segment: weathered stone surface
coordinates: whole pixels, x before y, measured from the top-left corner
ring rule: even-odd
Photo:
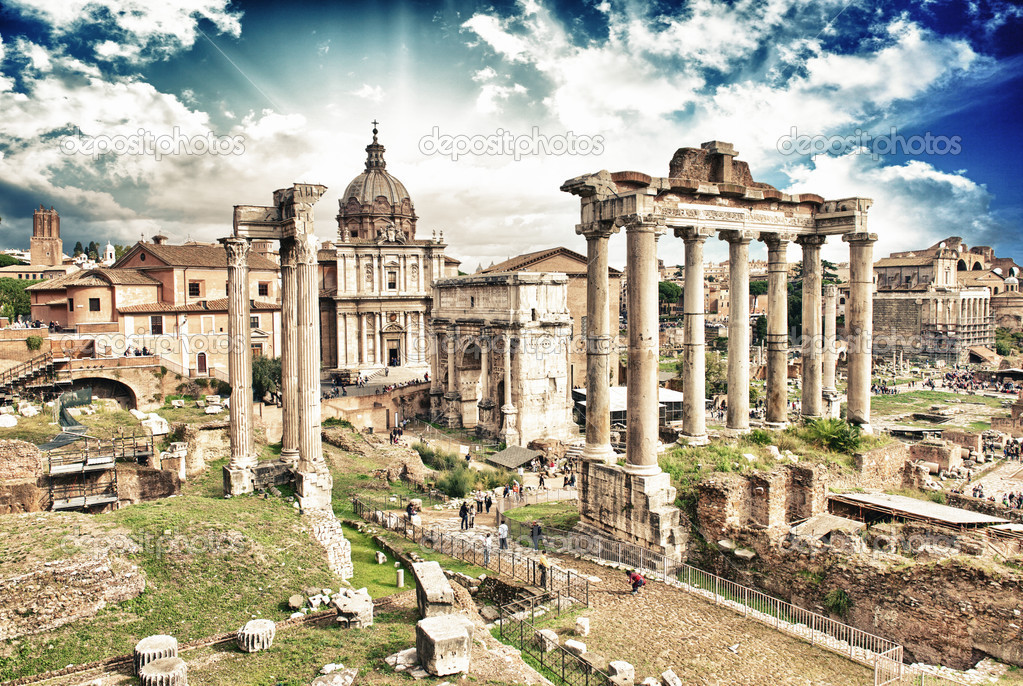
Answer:
[[[337,610],[337,622],[348,628],[365,628],[373,625],[373,601],[366,588],[356,590],[344,589],[331,598],[331,606]]]
[[[25,441],[17,440],[0,440],[0,481],[27,479],[33,479],[42,475],[44,471],[44,457],[38,447]]]
[[[669,669],[661,674],[661,686],[684,686],[682,680],[675,674],[673,670]]]
[[[311,686],[350,686],[354,683],[359,671],[357,668],[341,668],[326,675],[320,676],[313,680]]]
[[[579,656],[584,655],[587,651],[586,643],[572,639],[564,641],[564,648],[573,654]]]
[[[609,682],[610,686],[634,686],[635,680],[635,670],[632,664],[619,660],[609,662],[608,669]]]
[[[294,594],[289,597],[288,603],[289,607],[294,610],[298,610],[305,606],[306,602],[306,597],[301,594]]]
[[[276,626],[273,621],[266,619],[257,619],[249,622],[238,631],[236,638],[237,645],[242,651],[251,653],[270,648],[275,636]]]
[[[535,636],[537,643],[543,653],[554,651],[558,647],[560,642],[557,633],[549,629],[543,629],[536,632]]]
[[[435,676],[444,676],[468,671],[471,655],[473,623],[467,618],[457,613],[427,618],[419,621],[416,627],[416,651],[423,669]]]
[[[136,644],[133,654],[133,663],[135,675],[140,675],[143,667],[152,662],[166,658],[177,658],[178,644],[176,638],[168,635],[158,634],[143,639]]]
[[[590,631],[590,619],[587,617],[579,617],[576,619],[575,630],[576,635],[581,636],[588,636]]]
[[[142,667],[138,674],[141,686],[187,686],[187,667],[185,662],[177,657],[168,657],[155,660]]]
[[[385,662],[397,671],[404,671],[413,666],[418,664],[419,660],[417,649],[413,647],[391,655],[385,658]]]
[[[427,618],[456,612],[454,591],[438,562],[432,561],[412,563],[412,570],[417,586],[416,592],[418,609],[422,618]]]
[[[375,559],[377,564],[385,564],[387,561],[387,557],[383,552],[377,551],[375,554]]]
[[[343,579],[350,579],[354,573],[354,568],[351,561],[351,543],[345,538],[341,522],[334,517],[332,512],[312,509],[304,512],[304,519],[311,525],[313,536],[326,549],[328,565],[332,571]]]

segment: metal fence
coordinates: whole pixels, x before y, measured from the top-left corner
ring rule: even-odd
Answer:
[[[551,612],[560,617],[565,598],[558,593],[548,593],[540,596],[516,602],[500,607],[499,635],[502,641],[509,643],[520,649],[524,656],[531,658],[540,673],[553,682],[573,686],[604,686],[611,683],[608,674],[589,662],[585,656],[578,656],[561,646],[548,646],[538,635],[536,623],[538,608],[544,617]]]
[[[575,572],[551,566],[547,570],[534,558],[517,551],[496,547],[486,548],[480,537],[469,538],[463,534],[446,533],[436,528],[412,524],[406,516],[387,511],[371,502],[365,502],[361,495],[352,498],[353,510],[357,516],[400,534],[407,539],[432,550],[540,588],[569,597],[585,605],[589,605],[589,580]]]

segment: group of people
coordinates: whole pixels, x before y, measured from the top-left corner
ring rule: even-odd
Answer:
[[[399,443],[400,439],[403,435],[404,431],[404,422],[402,425],[392,428],[390,432],[390,443],[395,445]]]
[[[894,385],[888,387],[887,383],[875,383],[871,385],[871,393],[875,395],[895,395],[899,393],[898,387]]]
[[[141,349],[136,346],[127,346],[124,352],[124,357],[135,356],[149,356],[151,353],[147,346],[143,346]]]
[[[18,321],[11,322],[8,328],[15,329],[27,329],[44,328],[44,324],[39,320],[16,320]],[[54,330],[55,326],[59,331],[59,326],[54,322],[49,322],[49,330]]]

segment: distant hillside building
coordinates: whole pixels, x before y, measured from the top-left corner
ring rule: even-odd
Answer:
[[[990,248],[967,248],[959,237],[951,237],[924,250],[895,253],[874,263],[876,291],[873,308],[874,337],[873,348],[875,354],[882,355],[898,351],[905,355],[945,361],[951,364],[969,361],[972,352],[974,358],[983,359],[995,342],[992,309],[992,292],[995,287],[1005,289],[989,279],[995,259]],[[1011,260],[998,260],[1010,269]]]

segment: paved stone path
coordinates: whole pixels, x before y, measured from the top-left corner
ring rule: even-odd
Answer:
[[[979,484],[983,486],[985,498],[992,497],[1000,504],[1004,494],[1023,492],[1023,462],[1014,460],[1008,460],[965,487],[968,495],[973,485]]]

